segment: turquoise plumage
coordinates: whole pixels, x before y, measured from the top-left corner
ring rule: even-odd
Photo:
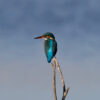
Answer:
[[[45,32],[47,33],[43,33],[45,34],[39,37],[34,38],[37,39],[39,39],[44,38],[45,42],[44,40],[44,46],[45,52],[47,59],[48,63],[50,63],[52,59],[56,54],[57,50],[57,43],[54,36],[51,32]]]

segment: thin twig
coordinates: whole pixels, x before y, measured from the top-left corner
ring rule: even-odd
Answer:
[[[64,80],[63,75],[61,71],[60,66],[55,56],[53,59],[53,60],[56,64],[59,72],[62,83],[63,89],[63,93],[62,100],[66,100],[65,99],[68,93],[69,89],[69,88],[66,89]]]
[[[63,94],[62,100],[66,100],[65,99],[68,93],[70,88],[68,87],[64,93]]]
[[[55,72],[56,65],[54,61],[52,65],[53,71],[53,86],[54,96],[54,100],[57,100],[56,89],[56,70]]]

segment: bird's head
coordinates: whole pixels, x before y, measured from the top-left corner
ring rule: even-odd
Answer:
[[[47,39],[55,40],[55,38],[53,34],[54,33],[48,32],[45,33],[41,36],[33,38],[36,39],[42,39],[49,40]]]

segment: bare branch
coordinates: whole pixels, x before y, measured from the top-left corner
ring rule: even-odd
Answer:
[[[56,73],[55,68],[56,70],[56,65],[54,61],[52,65],[53,71],[53,86],[54,96],[54,100],[57,100],[56,89]]]
[[[68,93],[69,89],[69,88],[66,89],[64,80],[63,75],[61,71],[60,66],[55,56],[53,59],[53,60],[56,64],[59,72],[62,83],[63,89],[63,93],[62,100],[66,100],[65,99]]]

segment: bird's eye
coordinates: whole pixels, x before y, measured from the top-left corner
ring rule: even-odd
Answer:
[[[50,36],[47,36],[45,37],[50,38]]]
[[[54,40],[52,37],[48,36],[46,37],[52,40]]]

